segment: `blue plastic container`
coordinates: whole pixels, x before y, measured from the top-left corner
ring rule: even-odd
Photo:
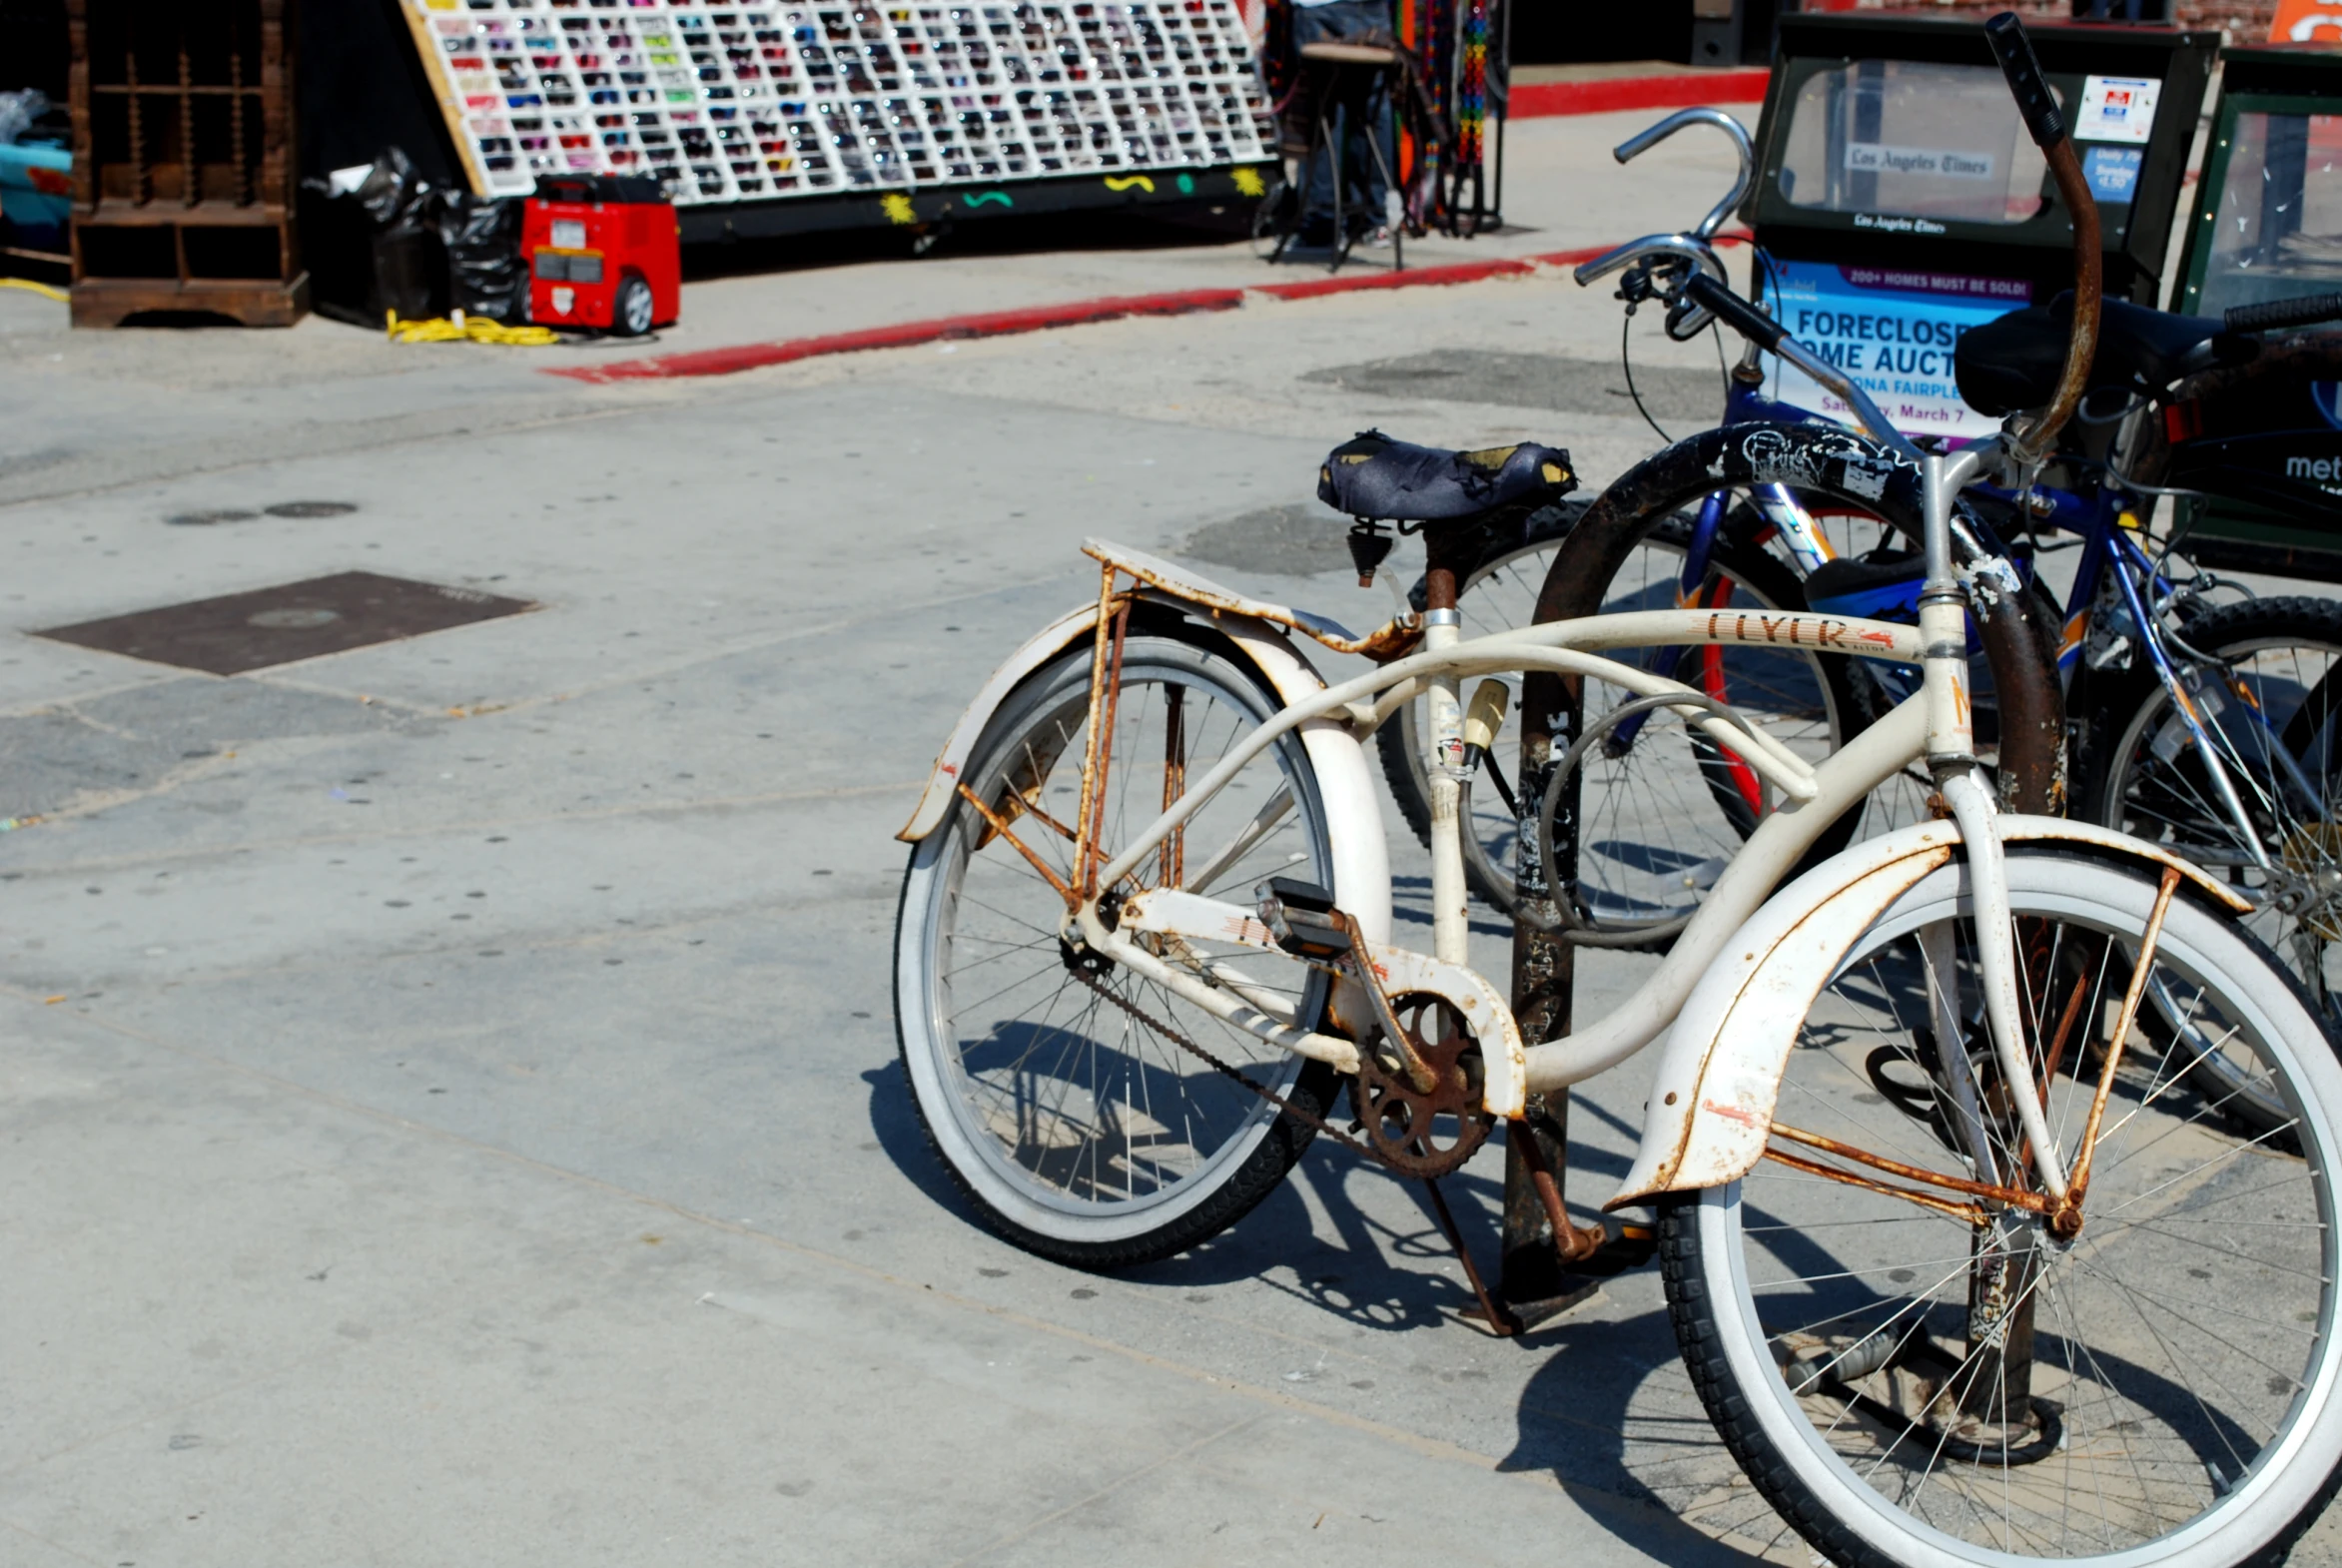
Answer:
[[[0,144],[0,214],[6,217],[16,245],[28,249],[62,252],[66,247],[66,226],[70,218],[72,157],[68,149],[44,143]]]

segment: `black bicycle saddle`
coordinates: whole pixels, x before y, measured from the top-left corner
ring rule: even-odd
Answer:
[[[2073,297],[2066,292],[2050,303],[2007,314],[1961,335],[1954,349],[1955,382],[1963,400],[1990,416],[2042,406],[2051,399],[2065,357]],[[2247,361],[2259,350],[2256,340],[2228,333],[2220,319],[2177,316],[2107,298],[2103,303],[2099,342],[2086,390],[2119,387],[2160,389],[2188,372]]]
[[[1371,429],[1334,448],[1321,467],[1318,495],[1326,504],[1355,517],[1394,521],[1444,521],[1473,517],[1510,503],[1556,499],[1576,487],[1577,479],[1566,451],[1532,443],[1470,451],[1455,451],[1400,442]]]

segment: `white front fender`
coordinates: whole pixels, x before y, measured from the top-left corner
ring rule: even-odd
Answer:
[[[1731,1182],[1751,1170],[1763,1156],[1787,1059],[1815,999],[1861,937],[1903,893],[1954,855],[1960,836],[1952,822],[1936,820],[1853,845],[1778,893],[1746,923],[1693,989],[1662,1047],[1637,1159],[1608,1206],[1613,1208],[1664,1192],[1696,1190]],[[2064,842],[2182,872],[2200,889],[2242,914],[2253,906],[2200,869],[2145,842],[2065,819],[2009,814],[1993,819],[2002,842]]]

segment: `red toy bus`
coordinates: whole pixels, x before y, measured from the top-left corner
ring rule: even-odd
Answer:
[[[546,326],[595,329],[636,337],[679,318],[680,290],[679,229],[673,208],[654,179],[636,176],[581,175],[544,178],[524,207],[521,248],[530,270],[529,319]]]

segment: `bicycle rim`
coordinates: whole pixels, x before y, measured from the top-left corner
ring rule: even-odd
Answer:
[[[1098,994],[1078,973],[1058,934],[1065,901],[1017,847],[1033,850],[1069,883],[1089,728],[1087,647],[1040,675],[1021,701],[1013,700],[966,776],[969,789],[1008,821],[1014,844],[963,801],[916,858],[905,896],[904,974],[898,983],[906,1057],[930,1131],[972,1193],[1014,1231],[1061,1241],[1109,1243],[1161,1235],[1242,1173],[1281,1113]],[[1101,815],[1106,845],[1126,842],[1275,708],[1230,662],[1173,641],[1134,637],[1127,652]],[[1326,883],[1331,857],[1321,809],[1299,740],[1289,736],[1245,770],[1132,879],[1132,887],[1171,884],[1249,904],[1251,884],[1270,874]],[[1107,991],[1246,1071],[1256,1084],[1287,1093],[1311,1067],[1118,967],[1094,977]],[[1199,942],[1164,955],[1213,961],[1312,1023],[1326,993],[1322,978],[1278,957]]]
[[[2342,1023],[2342,831],[2332,809],[2342,790],[2342,730],[2334,710],[2342,648],[2305,638],[2266,636],[2219,646],[2221,675],[2205,679],[2192,698],[2276,876],[2260,869],[2166,688],[2157,684],[2133,714],[2116,742],[2105,820],[2120,829],[2162,843],[2222,875],[2264,902],[2247,921],[2334,1023]],[[2282,1116],[2282,1107],[2246,1061],[2215,1052],[2201,1070],[2225,1079],[2237,1092],[2236,1113],[2267,1122]],[[2281,895],[2297,907],[2284,910],[2271,895]]]

